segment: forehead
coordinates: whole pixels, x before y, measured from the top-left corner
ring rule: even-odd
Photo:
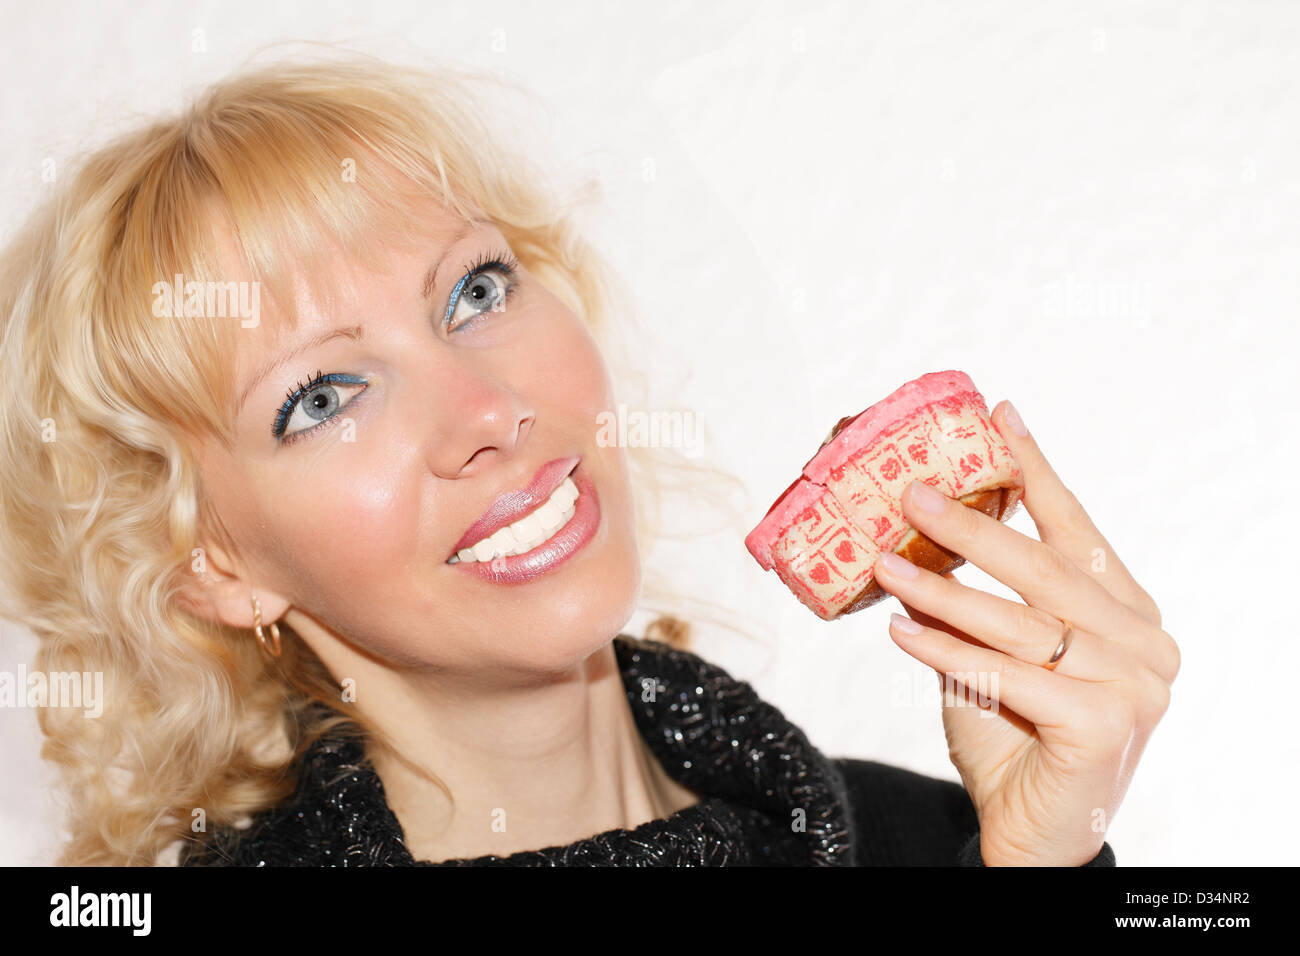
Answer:
[[[299,254],[280,258],[277,270],[257,273],[249,263],[248,250],[229,223],[221,223],[213,230],[221,261],[223,279],[247,283],[260,305],[260,315],[253,327],[239,327],[239,354],[293,344],[359,312],[373,314],[386,306],[419,301],[423,293],[426,275],[439,256],[472,229],[488,224],[458,215],[434,199],[413,205],[401,222],[377,222],[368,234],[348,240],[324,235],[315,236]]]

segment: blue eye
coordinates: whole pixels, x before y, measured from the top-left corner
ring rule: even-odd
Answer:
[[[359,394],[367,385],[365,379],[341,373],[324,374],[319,371],[308,383],[299,385],[290,393],[278,412],[271,432],[279,444],[290,444],[307,433],[322,427],[324,423],[333,419],[340,407],[345,407],[340,401],[336,384],[356,388]],[[296,422],[304,426],[290,431],[287,427]]]
[[[503,251],[486,255],[468,269],[452,290],[443,323],[450,328],[459,328],[469,324],[478,316],[490,312],[504,310],[507,301],[517,287],[516,278],[520,263],[512,254]],[[453,326],[452,321],[459,317],[464,320]]]

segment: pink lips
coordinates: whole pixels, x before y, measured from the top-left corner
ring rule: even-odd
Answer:
[[[542,465],[528,486],[522,490],[507,492],[499,495],[470,527],[453,548],[453,555],[487,537],[501,528],[518,520],[544,502],[559,486],[580,461],[580,456],[552,459]]]
[[[528,552],[518,555],[494,558],[490,561],[457,562],[454,566],[459,572],[492,584],[505,585],[522,585],[542,577],[566,565],[584,550],[595,537],[601,522],[601,510],[595,486],[580,464],[573,472],[573,480],[579,492],[571,518],[548,539]]]

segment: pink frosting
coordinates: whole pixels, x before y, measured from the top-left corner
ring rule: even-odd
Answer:
[[[781,532],[790,526],[801,512],[820,497],[826,489],[809,481],[801,476],[786,490],[769,511],[767,515],[745,539],[746,546],[754,557],[765,570],[772,570],[771,549]]]
[[[744,540],[748,549],[765,571],[772,568],[771,549],[782,532],[789,527],[801,510],[820,495],[829,472],[855,450],[872,442],[880,433],[938,400],[973,393],[983,404],[983,399],[967,374],[957,370],[944,370],[925,374],[901,386],[885,398],[860,413],[806,463],[799,478],[777,500],[767,514]]]

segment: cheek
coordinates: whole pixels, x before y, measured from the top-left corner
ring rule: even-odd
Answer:
[[[328,607],[365,588],[356,586],[371,576],[391,577],[396,567],[415,553],[418,530],[412,488],[401,483],[396,463],[375,459],[358,443],[349,454],[332,454],[329,468],[308,476],[272,503],[273,537],[289,552],[280,558],[292,592],[301,597],[308,606]]]
[[[542,360],[538,363],[533,394],[538,402],[550,406],[561,421],[572,425],[575,418],[595,432],[597,415],[611,406],[611,385],[603,358],[596,341],[577,317],[568,316],[568,321],[561,326],[562,334],[550,336],[542,348]]]

